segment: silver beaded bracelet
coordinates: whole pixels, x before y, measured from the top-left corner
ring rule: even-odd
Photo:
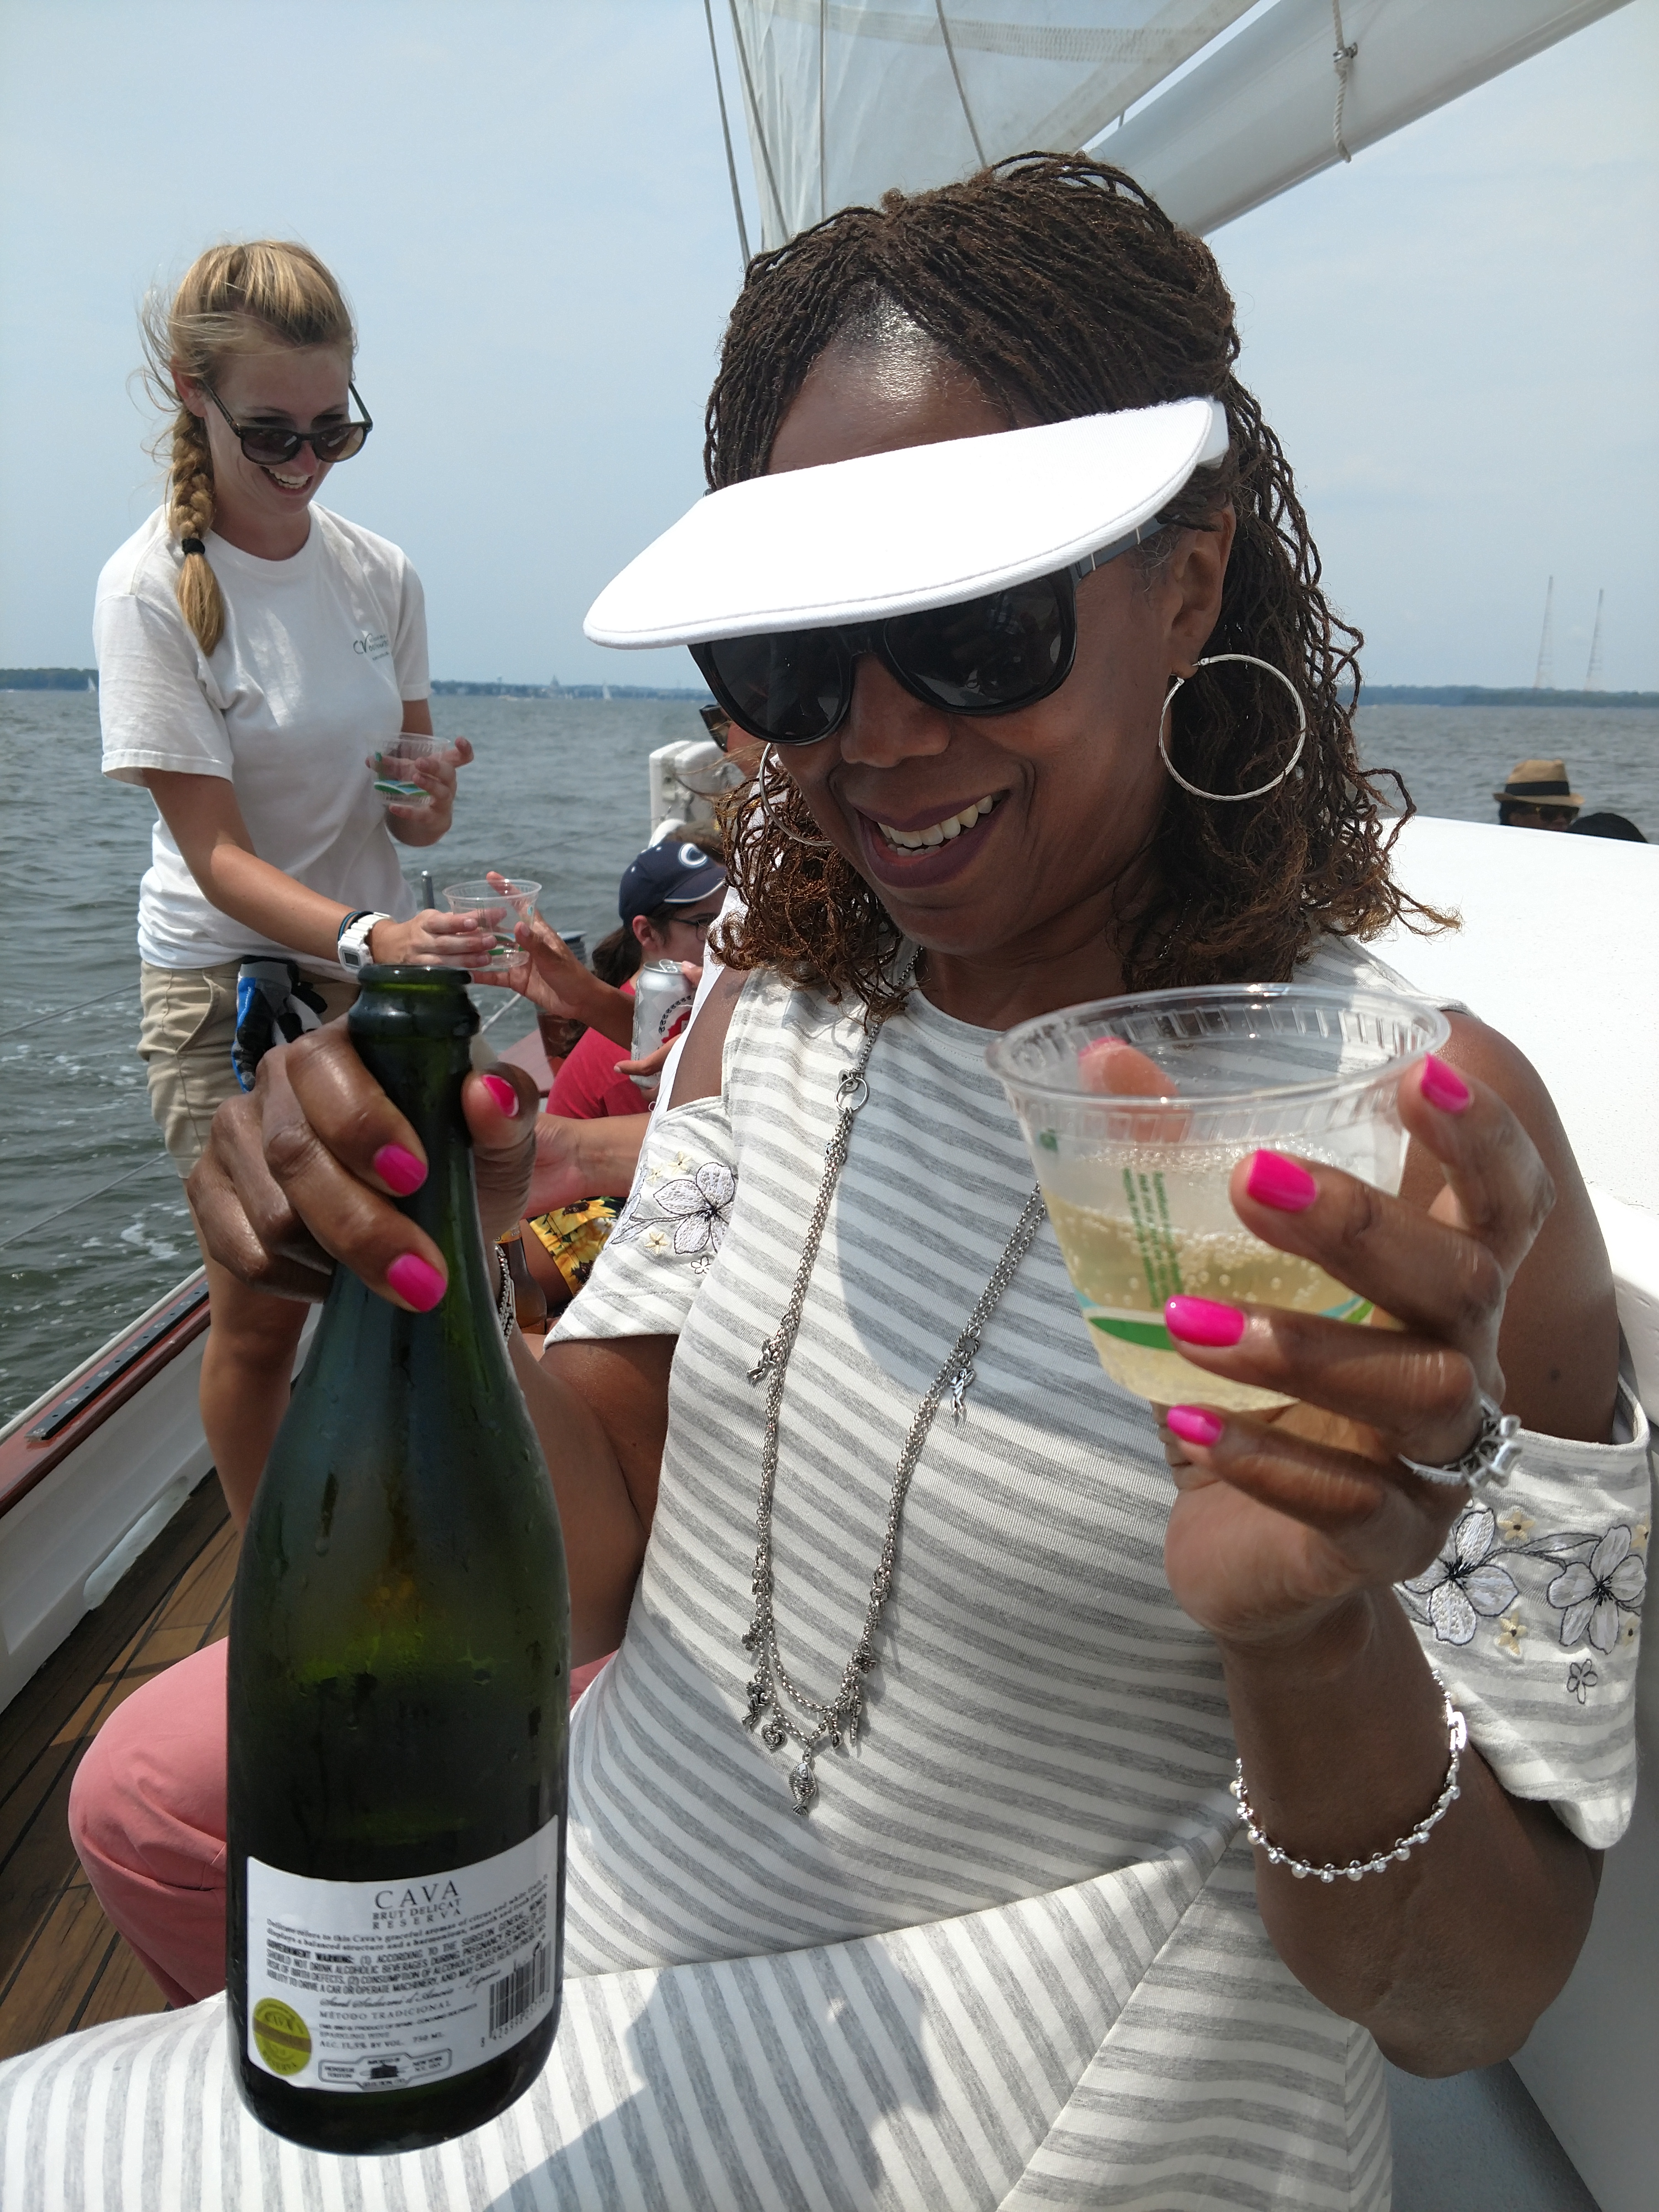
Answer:
[[[1458,1796],[1461,1756],[1468,1739],[1465,1716],[1454,1704],[1438,1673],[1430,1669],[1435,1683],[1441,1691],[1449,1748],[1449,1765],[1439,1796],[1429,1814],[1413,1831],[1366,1861],[1352,1860],[1346,1865],[1316,1865],[1295,1857],[1271,1840],[1259,1824],[1244,1784],[1242,1759],[1236,1762],[1235,1778],[1230,1785],[1252,1844],[1266,1850],[1270,1864],[1285,1866],[1298,1881],[1313,1876],[1328,1884],[1344,1875],[1356,1883],[1367,1873],[1385,1873],[1392,1863],[1407,1861],[1413,1847],[1424,1844]]]

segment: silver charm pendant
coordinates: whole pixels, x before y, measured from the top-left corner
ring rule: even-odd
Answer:
[[[976,1378],[973,1364],[970,1358],[960,1366],[951,1379],[950,1390],[952,1426],[958,1426],[966,1419],[966,1394]]]
[[[804,1757],[791,1771],[789,1782],[795,1812],[804,1815],[810,1810],[817,1793],[817,1788],[811,1754]]]

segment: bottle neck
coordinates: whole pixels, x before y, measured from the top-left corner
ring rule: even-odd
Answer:
[[[392,1201],[440,1248],[450,1285],[444,1298],[428,1315],[409,1315],[389,1306],[365,1285],[356,1285],[364,1297],[403,1326],[392,1331],[395,1344],[435,1352],[441,1341],[453,1347],[469,1339],[495,1346],[494,1365],[506,1366],[501,1335],[494,1320],[496,1291],[487,1267],[477,1203],[472,1146],[459,1102],[477,1018],[457,979],[447,993],[438,985],[442,970],[369,970],[366,987],[348,1021],[360,1059],[412,1126],[428,1159],[428,1177],[416,1192]]]
[[[459,1056],[459,1066],[445,1071],[429,1091],[422,1085],[418,1102],[411,1097],[412,1086],[401,1079],[394,1091],[376,1063],[382,1055],[360,1046],[363,1059],[398,1103],[419,1139],[428,1161],[428,1178],[416,1192],[393,1202],[439,1246],[451,1287],[445,1303],[462,1292],[469,1307],[494,1306],[495,1292],[487,1271],[477,1201],[473,1153],[460,1106],[460,1091],[469,1064],[464,1048]],[[429,1043],[417,1049],[432,1052]],[[397,1047],[386,1058],[400,1054]]]

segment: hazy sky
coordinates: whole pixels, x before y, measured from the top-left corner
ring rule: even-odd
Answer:
[[[427,584],[434,675],[692,683],[685,655],[606,653],[581,639],[580,617],[600,585],[701,491],[702,412],[720,330],[740,271],[700,0],[0,0],[0,665],[86,665],[96,572],[157,500],[143,397],[131,390],[138,298],[222,234],[304,237],[342,276],[361,321],[358,380],[378,426],[366,452],[331,480],[329,503],[404,545]],[[1659,228],[1659,0],[1637,0],[1577,36],[1217,234],[1214,244],[1240,303],[1249,380],[1297,465],[1334,598],[1367,632],[1366,672],[1376,681],[1530,683],[1547,576],[1556,576],[1556,681],[1582,683],[1597,587],[1606,586],[1606,686],[1659,689],[1655,242]]]

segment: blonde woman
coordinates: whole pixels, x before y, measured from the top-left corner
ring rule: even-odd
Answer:
[[[368,759],[402,732],[431,736],[422,589],[399,548],[314,503],[330,471],[360,451],[373,425],[351,382],[356,336],[337,283],[314,254],[295,243],[258,241],[212,247],[191,266],[169,301],[152,295],[143,315],[148,374],[156,398],[174,408],[165,500],[104,568],[94,611],[106,775],[149,788],[156,807],[152,864],[141,884],[142,1033],[152,1109],[181,1178],[200,1157],[216,1109],[237,1088],[232,1065],[240,962],[251,955],[292,962],[296,994],[315,1019],[337,1015],[356,994],[353,973],[368,960],[464,963],[485,947],[464,918],[415,912],[394,844],[432,845],[450,828],[458,769],[472,757],[465,739],[415,764],[422,799],[382,808]],[[254,1295],[209,1257],[212,1323],[201,1380],[204,1425],[233,1514],[244,1518],[284,1403],[304,1308]],[[399,1159],[382,1163],[387,1188],[401,1188]]]

